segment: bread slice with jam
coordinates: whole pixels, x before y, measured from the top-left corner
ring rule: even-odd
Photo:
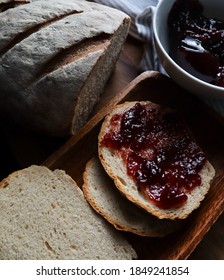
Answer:
[[[103,123],[99,134],[98,143],[99,158],[104,168],[110,177],[114,180],[114,184],[123,195],[129,200],[150,213],[161,219],[184,219],[194,210],[199,207],[210,187],[211,180],[216,172],[202,150],[196,142],[190,130],[181,116],[177,113],[168,108],[146,101],[148,102],[127,102],[117,105],[114,109],[105,119]]]

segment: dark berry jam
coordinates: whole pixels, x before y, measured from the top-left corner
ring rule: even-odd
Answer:
[[[168,16],[168,23],[170,35],[171,55],[176,62],[184,69],[196,77],[209,83],[222,87],[224,87],[224,22],[214,18],[208,18],[203,15],[203,5],[197,0],[177,0],[174,4]]]
[[[165,209],[175,207],[179,207],[185,203],[187,199],[187,193],[201,184],[201,178],[199,174],[206,160],[205,156],[201,149],[195,142],[185,123],[179,115],[168,109],[164,109],[157,105],[144,105],[138,103],[122,114],[117,114],[112,117],[110,123],[111,127],[108,133],[104,137],[100,144],[113,150],[119,156],[121,156],[126,166],[128,175],[136,182],[141,192],[151,201],[160,208]]]

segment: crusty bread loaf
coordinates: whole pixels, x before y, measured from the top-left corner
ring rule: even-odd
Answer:
[[[187,192],[187,202],[180,207],[173,207],[166,209],[162,209],[158,207],[148,199],[143,194],[139,189],[138,185],[134,181],[127,173],[126,167],[123,161],[121,156],[111,149],[101,144],[102,141],[105,135],[110,129],[110,121],[112,117],[116,114],[120,114],[126,111],[136,104],[136,102],[126,102],[116,106],[112,112],[108,115],[102,125],[101,130],[99,136],[99,157],[101,162],[109,176],[113,179],[116,186],[119,190],[124,195],[131,201],[144,209],[150,213],[156,216],[161,219],[165,218],[170,219],[183,219],[187,217],[194,209],[198,208],[201,202],[204,198],[209,189],[212,178],[214,177],[215,171],[211,163],[207,160],[199,174],[201,178],[201,185],[195,188],[191,192]],[[139,102],[142,104],[147,104],[152,107],[159,106],[149,102]],[[118,123],[116,127],[120,127]]]
[[[0,185],[0,210],[1,214],[0,225],[0,259],[129,259],[136,258],[136,253],[123,236],[117,231],[91,208],[86,201],[81,190],[71,178],[63,171],[59,170],[51,171],[45,167],[35,166],[30,167],[13,173],[7,178],[2,181]]]
[[[85,197],[92,207],[108,221],[118,230],[127,231],[141,236],[156,237],[162,237],[176,230],[181,224],[179,221],[161,220],[143,210],[132,203],[123,196],[121,194],[115,187],[113,182],[107,174],[101,164],[98,158],[93,158],[87,163],[84,175],[84,183],[82,188]]]
[[[0,111],[2,115],[30,128],[52,135],[62,136],[76,133],[86,121],[93,107],[96,103],[113,69],[128,33],[130,18],[122,12],[102,5],[81,0],[50,0],[46,1],[41,0],[13,8],[1,13],[0,23]]]

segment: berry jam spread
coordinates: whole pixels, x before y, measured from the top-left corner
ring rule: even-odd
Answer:
[[[179,207],[185,203],[187,199],[187,193],[200,184],[201,180],[199,173],[206,161],[204,153],[194,141],[189,131],[179,115],[167,109],[163,109],[156,104],[144,105],[138,103],[122,114],[115,114],[110,121],[110,130],[105,135],[101,143],[102,146],[112,149],[118,156],[121,156],[126,166],[128,175],[137,183],[140,191],[147,196],[149,200],[158,206],[159,208],[166,209],[174,207]]]
[[[168,21],[171,43],[171,55],[176,62],[184,69],[196,77],[209,83],[222,87],[224,87],[224,22],[214,18],[209,19],[203,15],[203,7],[198,0],[177,0],[174,4],[169,14]]]

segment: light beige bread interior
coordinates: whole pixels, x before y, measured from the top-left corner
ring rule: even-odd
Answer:
[[[161,220],[141,209],[128,200],[118,191],[114,185],[113,180],[108,176],[97,157],[93,158],[87,163],[83,178],[84,178],[84,183],[82,187],[85,198],[96,211],[100,214],[117,229],[120,230],[134,233],[141,236],[156,237],[162,237],[178,229],[181,224],[179,221]]]
[[[50,135],[61,136],[75,134],[87,120],[94,106],[99,99],[105,85],[114,67],[128,33],[130,18],[122,12],[102,5],[81,0],[50,0],[46,1],[41,0],[9,9],[1,13],[0,22],[0,111],[3,116],[27,127]]]
[[[52,171],[45,167],[35,166],[30,167],[13,173],[1,182],[0,187],[0,211],[1,215],[0,224],[0,259],[98,259],[129,259],[136,258],[136,253],[123,236],[92,209],[86,201],[81,190],[71,178],[64,171],[58,170]]]
[[[132,202],[141,207],[150,213],[161,219],[183,219],[187,217],[192,211],[199,207],[200,203],[204,198],[210,187],[211,180],[214,177],[215,171],[211,163],[207,160],[204,166],[200,172],[201,180],[201,185],[195,188],[191,192],[187,193],[188,198],[186,203],[179,208],[175,208],[163,209],[159,208],[154,204],[149,201],[139,190],[137,185],[127,174],[126,167],[121,157],[117,155],[114,151],[100,144],[105,134],[109,131],[110,127],[110,120],[113,115],[117,113],[121,113],[127,110],[133,106],[137,102],[126,102],[116,106],[112,112],[106,117],[102,125],[99,136],[99,148],[98,146],[100,160],[104,168],[108,174],[114,181],[114,183],[121,193],[128,199]],[[143,104],[151,104],[151,106],[155,106],[155,104],[148,102],[140,102]]]

